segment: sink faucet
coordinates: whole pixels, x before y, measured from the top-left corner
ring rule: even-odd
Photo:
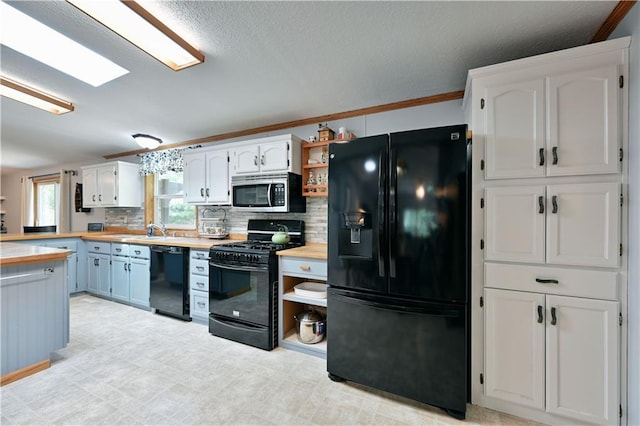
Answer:
[[[149,236],[153,235],[153,229],[158,229],[161,233],[163,237],[167,237],[166,236],[167,229],[165,224],[161,222],[160,223],[160,224],[149,223],[147,227],[147,233]]]

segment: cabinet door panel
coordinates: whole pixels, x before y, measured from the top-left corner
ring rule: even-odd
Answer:
[[[486,240],[485,259],[490,260],[517,261],[540,263],[544,262],[544,228],[545,224],[544,199],[544,186],[531,186],[529,187],[511,187],[489,188],[485,190],[486,203],[485,212],[485,236]],[[543,212],[540,212],[540,199],[543,200]]]
[[[254,173],[258,172],[260,169],[259,146],[255,145],[239,147],[234,153],[234,174]]]
[[[546,169],[540,163],[540,151],[544,146],[544,81],[542,79],[532,81],[487,88],[485,93],[486,103],[486,179],[532,177],[543,177]]]
[[[553,147],[557,149],[558,160],[556,165],[550,160],[547,171],[548,176],[613,173],[618,172],[619,165],[618,152],[619,135],[618,126],[618,76],[617,65],[548,78],[548,107],[549,121],[548,152],[552,154]]]
[[[265,172],[270,171],[287,171],[288,167],[288,142],[284,141],[277,142],[266,144],[262,144],[260,147],[260,158],[261,170]]]
[[[130,263],[131,267],[129,278],[130,280],[130,299],[131,303],[145,307],[150,307],[150,267],[148,259],[138,259],[132,258]]]
[[[99,189],[98,194],[98,201],[100,206],[111,206],[116,205],[116,196],[117,192],[115,176],[115,167],[111,166],[98,168],[98,180],[97,184]]]
[[[205,162],[204,157],[201,153],[197,155],[184,155],[184,173],[183,178],[185,193],[185,201],[192,203],[201,203],[205,201],[204,191],[205,189]]]
[[[619,399],[618,383],[619,369],[619,345],[618,302],[558,296],[547,296],[547,369],[546,376],[547,388],[546,399],[547,411],[567,416],[585,422],[603,424],[617,424]],[[551,309],[555,309],[555,324],[551,324],[552,318]]]
[[[229,191],[229,164],[227,151],[221,151],[217,152],[212,152],[207,154],[207,165],[206,169],[207,177],[206,181],[207,183],[206,187],[208,192],[207,199],[207,203],[224,204],[228,204],[230,196]]]
[[[91,254],[87,254],[87,268],[88,272],[87,283],[87,291],[91,293],[98,294],[99,272],[100,272],[98,263],[99,261],[97,255]]]
[[[130,298],[129,285],[129,272],[128,267],[129,261],[129,257],[117,257],[113,256],[111,262],[112,294],[112,298],[129,303]]]
[[[98,262],[97,270],[98,294],[107,297],[111,297],[111,280],[110,255],[96,255]]]
[[[92,168],[82,170],[83,176],[82,180],[83,184],[82,192],[83,196],[83,207],[93,207],[98,206],[97,183],[98,176],[97,175],[97,169]]]
[[[617,267],[619,262],[620,223],[619,184],[613,183],[592,183],[582,184],[551,185],[547,187],[548,206],[547,219],[547,263],[554,264],[576,265],[610,267]],[[554,213],[553,201],[555,197],[558,212]]]
[[[491,289],[485,289],[485,369],[486,373],[485,384],[485,393],[489,396],[543,410],[545,401],[544,394],[544,344],[545,326],[542,320],[545,300],[542,294]]]

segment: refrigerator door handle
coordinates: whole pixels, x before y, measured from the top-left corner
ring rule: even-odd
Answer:
[[[388,246],[389,254],[389,276],[392,278],[396,278],[397,239],[396,230],[397,223],[396,212],[397,173],[396,165],[397,161],[396,155],[394,150],[390,150],[389,167],[389,172],[390,180],[389,184],[388,233],[389,242]]]
[[[355,297],[344,294],[336,294],[336,298],[340,298],[344,302],[353,304],[370,306],[370,307],[382,310],[409,313],[415,313],[434,317],[449,318],[460,318],[460,311],[446,307],[424,307],[399,305],[391,303],[382,303],[358,297]]]
[[[385,153],[381,152],[379,155],[378,182],[378,197],[377,201],[378,217],[379,217],[378,224],[377,240],[375,247],[377,247],[378,255],[378,273],[380,277],[386,277],[384,254],[384,248],[386,248],[385,229],[385,187],[384,176],[386,168],[384,163],[385,157]]]

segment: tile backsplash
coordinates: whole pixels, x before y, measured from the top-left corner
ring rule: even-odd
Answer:
[[[203,213],[207,217],[222,218],[224,214],[221,210],[226,212],[226,221],[227,231],[231,233],[246,233],[248,219],[276,219],[281,218],[305,221],[305,238],[307,242],[327,242],[327,225],[328,201],[326,197],[307,197],[307,213],[267,213],[236,211],[229,207],[207,206],[198,206],[198,216],[203,218]],[[105,227],[123,227],[137,231],[144,230],[145,226],[144,217],[144,208],[105,208]]]

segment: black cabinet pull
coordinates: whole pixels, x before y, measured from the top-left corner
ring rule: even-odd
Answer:
[[[552,153],[553,159],[552,163],[553,165],[557,165],[558,163],[558,157],[557,146],[554,146],[552,149]]]
[[[543,323],[543,307],[540,305],[538,305],[537,308],[537,313],[538,317],[537,322],[539,323]]]
[[[543,279],[537,278],[534,280],[538,283],[545,284],[559,284],[559,281],[555,279]]]
[[[556,313],[556,309],[557,308],[553,307],[551,309],[551,317],[552,315],[551,325],[556,325],[557,323]]]
[[[206,197],[209,197],[210,193],[209,195],[209,188],[206,188],[206,192],[205,190],[206,194]]]
[[[539,159],[540,157],[539,164],[541,166],[543,166],[545,162],[544,152],[544,148],[540,148],[539,151]]]
[[[558,211],[557,197],[558,196],[554,195],[552,197],[552,213],[556,214]]]
[[[204,198],[204,188],[201,188],[200,193],[202,198],[203,196]]]
[[[544,213],[544,198],[543,196],[539,196],[538,199],[539,209],[539,213],[542,214]]]

